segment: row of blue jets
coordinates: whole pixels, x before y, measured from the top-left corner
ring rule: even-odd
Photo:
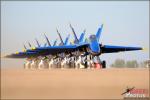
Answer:
[[[142,47],[136,47],[122,46],[108,45],[104,45],[100,43],[99,42],[103,27],[103,24],[99,27],[96,34],[93,34],[84,40],[85,36],[85,29],[78,39],[74,29],[70,23],[70,27],[72,31],[74,37],[74,41],[69,43],[68,43],[70,35],[69,33],[64,42],[61,36],[61,35],[57,29],[56,30],[60,40],[60,42],[57,46],[57,38],[54,42],[52,46],[47,36],[44,33],[45,38],[47,43],[44,44],[44,46],[41,46],[37,40],[36,38],[37,47],[32,48],[31,44],[29,43],[28,42],[30,49],[27,49],[25,45],[24,46],[25,50],[23,52],[19,52],[11,54],[6,56],[8,58],[26,58],[27,60],[26,64],[25,62],[25,67],[27,68],[31,67],[30,68],[36,67],[34,68],[39,68],[47,66],[47,68],[52,68],[53,65],[57,65],[57,68],[59,65],[59,68],[63,68],[68,65],[70,66],[73,66],[73,68],[95,68],[99,66],[99,68],[104,68],[106,67],[106,63],[104,60],[103,62],[101,61],[99,56],[102,54],[107,53],[113,53],[127,51],[142,50]]]

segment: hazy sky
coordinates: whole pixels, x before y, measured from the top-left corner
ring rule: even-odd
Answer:
[[[53,43],[54,39],[58,38],[56,31],[57,27],[64,39],[68,34],[72,32],[68,24],[71,23],[75,30],[78,36],[82,33],[85,28],[86,30],[86,38],[91,34],[95,34],[99,26],[103,23],[104,27],[102,33],[100,42],[104,44],[122,45],[129,46],[141,46],[149,49],[149,1],[105,1],[63,1],[1,1],[1,42],[2,46],[1,51],[2,55],[6,55],[18,51],[22,51],[24,42],[28,47],[27,42],[29,42],[34,45],[36,45],[34,38],[37,38],[42,45],[46,42],[43,33],[46,33],[51,43]],[[101,59],[106,60],[108,64],[111,64],[116,58],[120,58],[128,60],[134,59],[140,61],[147,60],[149,57],[148,49],[147,51],[138,51],[118,53],[108,54],[101,55]],[[22,63],[22,60],[2,59],[2,66],[5,66],[18,64],[18,65]],[[72,36],[69,41],[73,40]]]

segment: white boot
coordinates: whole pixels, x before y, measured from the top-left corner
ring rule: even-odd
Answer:
[[[44,66],[44,61],[42,59],[38,65],[38,69],[42,69]]]
[[[78,59],[75,63],[76,69],[80,68],[80,64],[82,59],[81,60],[81,56],[80,55]]]
[[[54,60],[52,58],[49,63],[49,69],[51,69],[54,62]]]
[[[32,59],[31,65],[31,69],[34,69],[35,65],[35,61],[33,60]]]
[[[30,63],[32,62],[28,61],[25,63],[25,67],[23,68],[28,69],[30,68]]]
[[[83,69],[86,67],[80,63],[79,65],[81,66],[78,68]]]
[[[67,60],[65,57],[64,59],[61,63],[61,68],[63,69],[66,64]]]

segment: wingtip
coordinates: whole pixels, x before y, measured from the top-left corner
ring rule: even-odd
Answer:
[[[141,50],[146,51],[148,51],[148,48],[144,47],[142,48],[141,49]]]
[[[7,58],[7,55],[3,56],[0,57],[2,58]]]
[[[2,56],[1,58],[12,58],[12,55],[4,55],[6,56]]]

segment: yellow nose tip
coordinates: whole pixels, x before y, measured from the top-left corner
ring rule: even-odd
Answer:
[[[143,51],[148,51],[148,48],[142,48]]]
[[[32,50],[35,50],[37,48],[33,47]]]
[[[16,54],[19,54],[19,52],[16,52]]]
[[[26,49],[23,49],[23,52],[26,52]]]

